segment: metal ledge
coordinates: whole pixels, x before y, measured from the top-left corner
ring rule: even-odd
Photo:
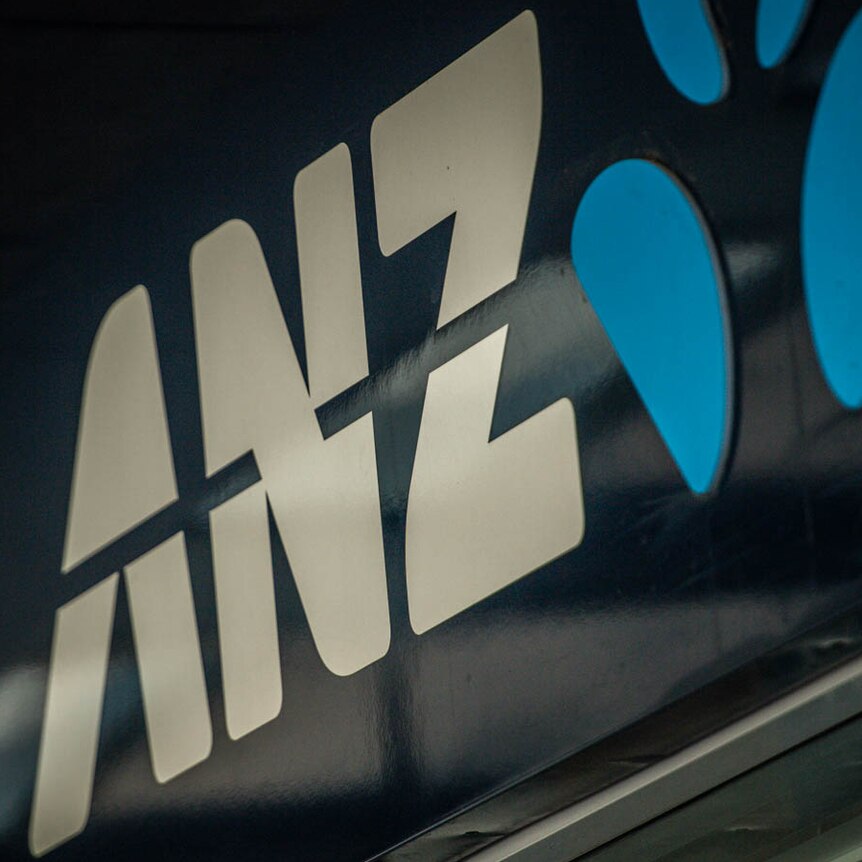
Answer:
[[[528,826],[469,857],[469,862],[569,862],[583,855],[862,712],[862,660],[861,656],[806,685],[626,779]]]

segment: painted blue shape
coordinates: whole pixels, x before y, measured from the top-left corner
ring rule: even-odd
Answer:
[[[690,488],[702,494],[713,485],[721,464],[729,419],[729,365],[723,296],[713,260],[712,245],[691,200],[670,174],[652,162],[634,159],[614,163],[594,180],[579,205],[572,230],[572,257],[581,282],[616,351]]]
[[[862,406],[862,12],[858,12],[843,36],[829,67],[815,112],[803,178],[801,228],[801,248],[804,280],[810,321],[815,347],[827,381],[836,395],[847,407]]]
[[[720,42],[715,33],[712,18],[704,0],[638,0],[638,7],[647,36],[659,64],[670,81],[684,96],[697,103],[706,104],[720,100],[726,88],[725,60]]]
[[[756,50],[758,61],[762,67],[771,68],[783,60],[791,50],[802,30],[811,4],[809,0],[759,0],[756,27]]]

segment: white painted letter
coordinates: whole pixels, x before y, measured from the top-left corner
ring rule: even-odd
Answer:
[[[113,574],[60,608],[56,612],[45,709],[29,833],[29,846],[33,856],[39,856],[81,832],[86,824],[89,816],[114,615],[117,575]]]
[[[326,667],[340,675],[354,673],[387,653],[390,633],[373,426],[370,413],[325,441],[321,432],[257,237],[246,223],[232,220],[205,237],[193,247],[191,269],[207,473],[211,474],[247,452],[253,450],[316,646]],[[329,349],[320,338],[309,342],[308,363],[313,380],[320,350]],[[352,326],[364,329],[364,320],[355,319]],[[347,372],[338,371],[338,379],[343,385]],[[354,314],[362,304],[353,303]],[[355,369],[360,378],[365,368]]]
[[[584,517],[574,412],[570,400],[561,399],[493,441],[489,438],[507,331],[503,328],[430,373],[408,502],[406,556],[409,612],[413,628],[419,635],[578,545],[583,537]]]
[[[424,632],[579,544],[585,527],[574,415],[571,403],[561,399],[491,443],[489,438],[505,343],[504,328],[430,373],[408,502],[406,556],[409,612],[415,632]],[[542,107],[541,72],[537,27],[533,12],[526,11],[382,113],[373,122],[371,142],[380,248],[389,256],[452,213],[456,215],[438,322],[439,328],[500,290],[517,277],[540,136]]]
[[[300,171],[294,182],[294,203],[304,327],[308,364],[309,386],[313,405],[318,406],[368,375],[363,302],[351,160],[348,146],[342,143]]]
[[[85,379],[62,566],[64,573],[176,499],[177,491],[149,299],[145,288],[139,285],[117,300],[104,316],[94,340]],[[56,614],[37,778],[30,823],[30,847],[38,856],[82,831],[89,815],[114,614],[117,579],[116,573],[60,608]],[[158,673],[141,675],[145,701],[163,682]],[[132,614],[145,614],[133,601]]]
[[[183,533],[178,533],[124,568],[134,640],[141,683],[146,724],[154,775],[159,782],[165,782],[207,758],[211,749],[212,737],[209,709]]]
[[[438,319],[439,328],[516,279],[538,150],[542,110],[541,72],[536,21],[532,12],[527,10],[376,117],[372,126],[371,145],[379,239],[381,251],[388,257],[454,212],[457,212]]]
[[[210,520],[219,635],[227,730],[231,739],[237,739],[276,717],[282,705],[282,686],[266,496],[263,483],[257,483],[211,511]]]
[[[139,285],[117,300],[106,313],[93,342],[84,387],[62,569],[64,573],[177,498],[177,492],[149,299],[146,289]]]

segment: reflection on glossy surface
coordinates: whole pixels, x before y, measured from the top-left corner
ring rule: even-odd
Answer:
[[[28,751],[37,744],[40,729],[38,719],[46,682],[44,670],[40,667],[19,667],[6,670],[0,678],[0,762],[3,766],[4,779],[0,784],[0,835],[7,834],[15,829],[17,823],[25,818],[25,812],[29,804],[29,783],[32,777],[32,764]]]
[[[802,232],[801,243],[808,308],[815,345],[827,380],[838,398],[849,407],[858,407],[862,402],[862,229],[862,37],[862,15],[860,11],[845,33],[831,62],[816,110],[806,161],[802,203]]]
[[[704,493],[715,479],[727,433],[730,380],[726,313],[712,243],[694,204],[670,173],[647,160],[624,160],[605,170],[591,185],[579,205],[572,232],[572,255],[579,277],[616,350],[690,487]]]
[[[707,0],[638,0],[638,6],[648,38],[658,61],[671,83],[685,96],[693,101],[704,104],[715,102],[721,97],[726,87],[723,49],[717,35]]]

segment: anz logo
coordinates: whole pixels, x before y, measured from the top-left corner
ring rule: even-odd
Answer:
[[[307,387],[257,238],[249,224],[231,220],[198,241],[191,250],[190,271],[206,472],[211,475],[252,451],[262,478],[209,512],[227,730],[236,740],[278,716],[282,705],[282,685],[268,520],[270,507],[320,659],[336,675],[351,675],[386,655],[391,639],[373,418],[370,412],[325,440],[314,409],[369,375],[351,159],[342,143],[299,172],[293,188],[308,375]],[[408,500],[406,546],[408,603],[412,628],[419,635],[581,543],[584,520],[574,409],[569,400],[558,401],[489,443],[491,425],[507,334],[505,326],[433,371],[429,376]],[[442,327],[513,281],[517,276],[540,135],[542,91],[536,20],[527,11],[376,117],[370,130],[380,250],[389,256],[447,217],[456,214],[437,327]],[[93,343],[85,380],[62,564],[64,574],[178,498],[149,295],[139,284],[108,309]],[[115,572],[56,611],[44,722],[30,826],[30,851],[40,856],[83,830],[89,814],[119,574]],[[184,537],[181,531],[123,568],[153,771],[165,783],[209,756],[212,731]]]
[[[209,511],[226,725],[234,740],[276,718],[282,707],[282,685],[268,518],[271,510],[320,659],[333,674],[349,676],[385,656],[390,644],[390,625],[373,415],[369,413],[325,439],[314,410],[369,376],[351,156],[342,142],[298,173],[293,189],[308,380],[306,384],[257,236],[246,222],[229,220],[191,247],[190,275],[206,473],[211,476],[252,452],[261,479]],[[412,628],[419,636],[581,544],[585,522],[575,415],[571,400],[561,399],[492,441],[489,436],[508,333],[505,325],[429,373],[407,504],[405,547],[408,606]],[[701,494],[716,487],[727,460],[733,387],[729,318],[723,277],[711,236],[691,194],[666,166],[630,158],[602,170],[578,205],[572,233],[572,259],[592,304],[689,488]],[[543,121],[542,78],[536,19],[527,10],[376,117],[370,131],[379,249],[388,257],[454,213],[455,219],[437,326],[443,327],[516,280]],[[164,783],[209,757],[212,731],[184,534],[179,532],[57,609],[29,838],[31,853],[41,855],[83,831],[89,816],[119,578],[125,581],[153,773]],[[61,571],[74,579],[76,567],[178,499],[149,292],[139,284],[108,308],[92,346],[84,386]],[[862,143],[858,116],[844,117],[838,108],[859,88],[862,12],[839,44],[815,116],[804,185],[802,251],[812,333],[827,380],[844,404],[862,403],[861,346],[841,334],[862,330],[862,299],[836,299],[835,281],[857,277],[862,261],[857,238],[829,223],[823,198],[835,193],[831,156],[837,139]],[[685,98],[707,107],[725,95],[727,68],[705,4],[638,0],[644,31],[666,76]],[[801,29],[808,4],[762,0],[757,52],[764,68],[781,62]],[[862,194],[862,170],[848,181]]]

